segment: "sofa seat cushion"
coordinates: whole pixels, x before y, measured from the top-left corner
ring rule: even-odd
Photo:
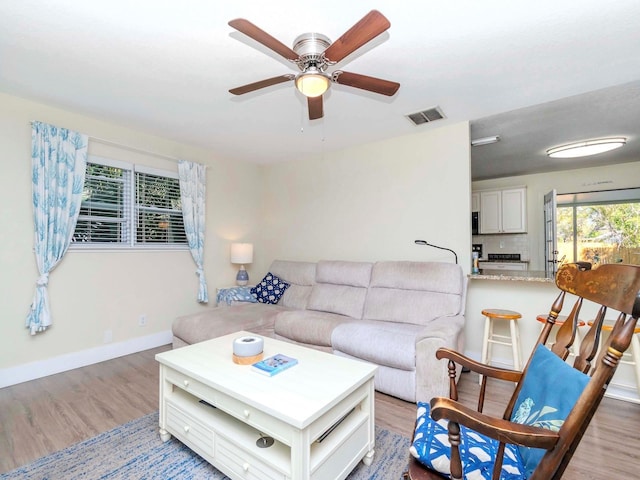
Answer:
[[[393,322],[363,321],[356,321],[336,326],[332,334],[331,343],[334,350],[370,362],[403,370],[412,371],[416,369],[416,339],[423,330],[423,326],[411,324],[404,324]]]
[[[335,327],[355,319],[345,316],[331,313],[307,310],[308,311],[287,311],[279,313],[275,318],[274,325],[274,331],[276,335],[305,344],[309,344],[326,347],[331,347],[331,343],[332,333]]]
[[[273,325],[274,318],[277,314],[289,310],[284,306],[255,303],[242,303],[229,306],[221,306],[213,308],[209,308],[194,314],[182,316],[175,319],[172,325],[172,334],[188,344],[193,344],[238,331],[245,330],[254,332],[259,331],[269,331]]]

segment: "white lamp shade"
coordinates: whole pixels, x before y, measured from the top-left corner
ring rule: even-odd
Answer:
[[[231,243],[231,263],[244,265],[252,263],[253,259],[253,244],[249,243]]]

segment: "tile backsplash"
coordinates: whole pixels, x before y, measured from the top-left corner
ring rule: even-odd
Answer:
[[[499,235],[472,235],[472,244],[482,244],[483,259],[487,259],[489,253],[497,253],[501,254],[512,253],[521,255],[521,260],[530,261],[530,255],[527,234],[501,234]]]

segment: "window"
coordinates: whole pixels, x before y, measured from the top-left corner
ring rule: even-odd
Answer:
[[[619,190],[558,195],[557,222],[558,258],[563,258],[567,261],[587,261],[595,266],[606,263],[617,263],[640,264],[640,188]]]
[[[182,215],[179,182],[177,174],[124,163],[98,157],[90,157],[87,163],[83,196],[78,220],[71,245],[80,248],[84,246],[112,248],[123,247],[156,247],[166,248],[178,246],[182,248],[187,244]]]

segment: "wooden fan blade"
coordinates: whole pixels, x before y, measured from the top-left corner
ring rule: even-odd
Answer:
[[[328,47],[324,53],[325,58],[331,62],[339,62],[344,58],[380,34],[387,30],[390,26],[390,22],[377,10],[372,10],[350,29]]]
[[[229,90],[229,92],[235,95],[240,95],[244,94],[263,88],[292,80],[295,76],[291,74],[287,74],[279,76],[259,81]]]
[[[388,96],[392,96],[396,93],[400,86],[399,83],[359,74],[341,71],[336,71],[333,75],[333,81],[338,84],[345,85],[365,90]]]
[[[309,119],[312,120],[319,119],[323,117],[323,99],[322,95],[315,97],[308,97],[308,103]]]
[[[277,53],[288,60],[294,60],[298,59],[298,54],[294,51],[246,19],[239,18],[230,21],[228,24],[232,27],[251,38]]]

